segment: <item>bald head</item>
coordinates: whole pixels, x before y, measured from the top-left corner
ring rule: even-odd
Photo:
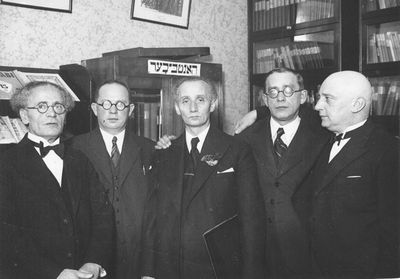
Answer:
[[[325,79],[320,88],[320,98],[315,108],[317,110],[318,110],[322,120],[322,126],[335,133],[341,133],[348,127],[358,123],[368,118],[371,102],[371,97],[372,93],[371,86],[367,78],[363,75],[357,72],[351,71],[340,71],[332,74]]]

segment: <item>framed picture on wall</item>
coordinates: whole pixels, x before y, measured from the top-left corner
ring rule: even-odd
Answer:
[[[132,0],[131,18],[134,19],[167,25],[169,25],[187,29],[189,24],[189,19],[191,0]]]
[[[16,6],[47,10],[63,12],[67,12],[71,13],[72,11],[72,0],[0,0],[0,3],[3,4],[12,5]]]

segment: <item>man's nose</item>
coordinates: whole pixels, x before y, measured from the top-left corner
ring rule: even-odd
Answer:
[[[112,104],[109,110],[110,110],[111,113],[117,113],[118,109],[117,111],[116,104]]]
[[[190,105],[190,111],[197,111],[197,107],[198,109],[196,102],[191,102]]]

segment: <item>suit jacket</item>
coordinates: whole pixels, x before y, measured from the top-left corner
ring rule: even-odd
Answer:
[[[311,218],[312,246],[314,257],[321,276],[332,278],[369,278],[398,276],[397,268],[399,263],[398,251],[398,209],[399,199],[398,190],[399,186],[398,175],[399,168],[398,159],[398,143],[384,131],[367,121],[362,127],[358,128],[356,133],[328,165],[328,160],[331,144],[327,145],[318,162],[318,166],[311,180],[313,185]]]
[[[63,171],[63,181],[69,181],[68,185],[72,210],[68,210],[67,205],[64,201],[61,189],[57,181],[26,136],[20,143],[3,154],[0,164],[0,219],[1,223],[0,240],[1,249],[0,256],[1,261],[0,266],[6,278],[56,278],[64,268],[79,269],[83,264],[88,262],[97,263],[109,270],[111,259],[108,253],[114,247],[114,222],[112,208],[93,168],[88,159],[80,152],[70,147],[66,141]]]
[[[187,148],[184,135],[173,141],[169,149],[159,151],[153,172],[156,181],[157,193],[157,199],[155,212],[157,217],[155,250],[156,254],[156,278],[211,278],[215,279],[202,235],[207,231],[228,218],[238,214],[241,240],[242,274],[237,274],[237,278],[263,278],[264,230],[264,219],[262,202],[257,181],[257,176],[254,159],[248,146],[216,129],[211,127],[206,137],[200,156],[211,155],[215,158],[208,159],[209,165],[204,159],[198,164],[191,190],[186,207],[182,203],[184,163],[184,153]]]
[[[145,207],[148,191],[148,184],[146,173],[154,147],[154,143],[150,140],[137,136],[131,131],[127,129],[122,147],[117,176],[112,175],[112,163],[99,128],[98,128],[86,134],[75,137],[73,141],[75,147],[85,153],[94,166],[108,194],[108,196],[114,207],[117,233],[117,255],[115,261],[115,273],[113,278],[140,278],[141,273],[140,268],[140,259],[142,236],[144,207]]]
[[[319,117],[315,112],[303,107],[300,112],[301,121],[297,131],[279,167],[275,164],[274,151],[270,128],[270,114],[263,120],[258,121],[240,134],[238,136],[244,139],[250,145],[256,160],[259,180],[264,200],[267,225],[267,239],[266,243],[267,261],[267,272],[271,278],[307,278],[310,271],[310,263],[308,238],[305,225],[301,223],[299,216],[303,211],[307,201],[296,194],[300,187],[310,187],[303,182],[309,174],[324,144],[329,138],[329,133],[321,127]]]

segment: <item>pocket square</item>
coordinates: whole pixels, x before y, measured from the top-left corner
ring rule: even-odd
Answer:
[[[231,168],[229,168],[223,171],[217,171],[217,174],[227,173],[232,172],[234,172],[234,170],[232,166]]]
[[[347,178],[361,178],[361,176],[357,175],[351,175],[349,176],[345,177]]]

